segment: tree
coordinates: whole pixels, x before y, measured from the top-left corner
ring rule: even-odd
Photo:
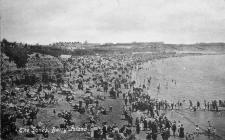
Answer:
[[[21,48],[17,47],[16,43],[11,43],[9,42],[5,39],[3,39],[2,42],[2,52],[3,52],[8,56],[10,61],[12,61],[12,60],[16,63],[17,67],[22,68],[20,67],[25,67],[27,62],[28,56],[28,50],[25,48]]]
[[[2,45],[8,45],[9,42],[4,38],[3,37],[2,43],[1,41]]]

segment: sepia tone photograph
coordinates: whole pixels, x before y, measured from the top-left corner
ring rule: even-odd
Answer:
[[[1,68],[0,75],[1,121],[0,126],[1,130],[0,140],[225,140],[225,0],[0,0],[0,60]]]

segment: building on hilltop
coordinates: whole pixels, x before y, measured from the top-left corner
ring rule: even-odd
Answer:
[[[69,50],[73,51],[74,50],[79,49],[83,49],[83,47],[82,43],[78,42],[56,42],[58,43],[54,43],[49,46],[51,46],[55,48],[57,48]]]

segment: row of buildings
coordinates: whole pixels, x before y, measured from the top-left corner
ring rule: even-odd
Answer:
[[[49,46],[54,48],[65,49],[73,51],[73,50],[80,49],[84,49],[83,44],[79,42],[57,42],[55,43],[49,45]]]

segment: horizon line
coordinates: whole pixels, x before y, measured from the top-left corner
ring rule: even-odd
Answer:
[[[87,44],[94,44],[105,45],[109,45],[126,44],[130,44],[147,43],[154,43],[167,44],[182,45],[186,45],[203,44],[216,44],[220,43],[225,44],[225,42],[221,41],[215,41],[209,42],[211,41],[203,42],[187,43],[175,43],[160,41],[138,41],[122,42],[103,42],[105,43],[97,42],[84,42],[87,40],[83,41],[59,41],[46,44],[45,43],[35,42],[31,43],[20,41],[13,40],[15,41],[7,40],[6,38],[2,38],[0,41],[1,43],[3,39],[6,39],[8,42],[15,43],[13,42],[18,43],[19,43],[31,45],[37,45],[37,44],[42,46],[47,45],[51,45],[55,43],[80,43],[84,45]]]

